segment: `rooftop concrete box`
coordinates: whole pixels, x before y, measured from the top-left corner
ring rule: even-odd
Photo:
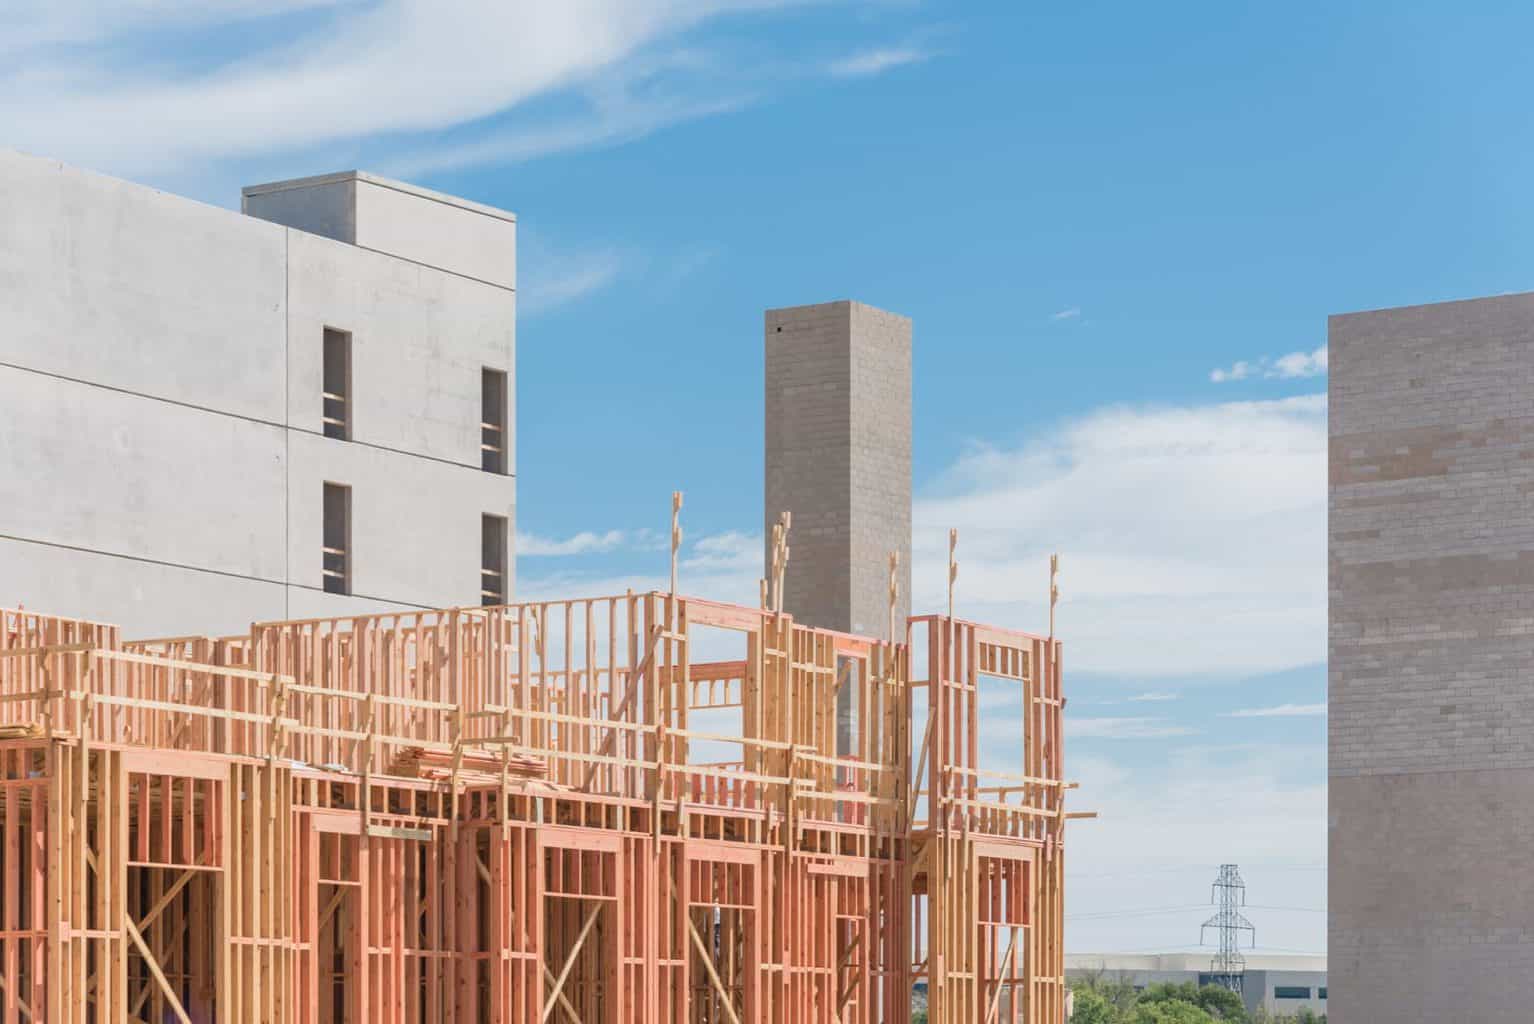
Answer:
[[[516,268],[515,219],[512,213],[363,172],[347,172],[248,186],[242,189],[242,211],[247,215],[458,274],[507,289],[514,289]]]

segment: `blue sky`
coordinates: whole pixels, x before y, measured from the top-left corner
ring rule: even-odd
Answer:
[[[1062,552],[1071,774],[1084,782],[1076,803],[1105,815],[1072,833],[1069,945],[1074,950],[1167,950],[1195,944],[1218,863],[1242,864],[1262,948],[1316,951],[1325,946],[1325,316],[1335,312],[1526,289],[1534,275],[1530,77],[1524,47],[1534,16],[1519,4],[1243,5],[578,0],[562,3],[134,0],[110,5],[9,0],[0,52],[0,143],[233,206],[239,184],[358,166],[517,211],[520,225],[519,452],[522,593],[533,596],[647,585],[663,575],[669,491],[686,490],[684,583],[693,590],[750,601],[760,569],[762,309],[853,297],[915,318],[916,604],[939,605],[946,528],[961,529],[960,610],[974,617],[1040,628],[1047,552]]]

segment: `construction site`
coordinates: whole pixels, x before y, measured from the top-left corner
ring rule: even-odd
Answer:
[[[132,1021],[449,1022],[904,1024],[915,985],[926,983],[931,1021],[1059,1023],[1063,1015],[1061,689],[1059,641],[938,615],[913,617],[885,640],[804,627],[785,613],[658,592],[560,602],[260,624],[241,637],[125,640],[114,626],[6,611],[0,637],[3,890],[0,894],[0,1019],[115,1024]],[[981,770],[977,759],[980,679],[1009,682],[1026,723],[1015,774]],[[849,692],[857,720],[851,750],[836,750],[836,702]],[[705,732],[693,722],[725,712],[739,728]],[[735,649],[727,660],[694,660],[698,647]],[[735,750],[729,761],[704,760],[699,748]]]
[[[1065,834],[1067,811],[1054,560],[1016,587],[1049,599],[1037,634],[964,620],[954,533],[948,536],[947,613],[911,615],[911,320],[850,301],[767,311],[764,531],[760,590],[740,604],[689,596],[679,577],[682,494],[671,497],[670,574],[621,594],[517,603],[515,592],[515,219],[508,213],[358,172],[246,188],[239,214],[18,155],[0,153],[0,202],[15,225],[0,305],[19,327],[0,339],[0,403],[13,444],[0,451],[0,777],[0,1024],[912,1024],[1063,1024],[1068,1003],[1062,946]]]

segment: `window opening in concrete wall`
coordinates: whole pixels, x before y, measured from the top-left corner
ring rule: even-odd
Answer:
[[[507,467],[507,374],[502,371],[484,368],[482,372],[482,469],[487,472],[505,474]]]
[[[351,569],[350,546],[351,522],[351,489],[347,486],[326,482],[323,488],[323,535],[322,558],[323,586],[326,593],[351,594]]]
[[[485,513],[482,517],[482,547],[481,596],[483,605],[498,605],[506,603],[506,561],[508,525],[505,517]]]
[[[345,440],[351,438],[351,333],[326,327],[323,333],[322,420],[324,436]]]

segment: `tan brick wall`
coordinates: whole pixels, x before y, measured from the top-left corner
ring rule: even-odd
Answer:
[[[1335,1024],[1461,1020],[1494,1023],[1534,1020],[1528,985],[1534,969],[1534,621],[1534,293],[1332,317],[1330,324],[1329,721],[1330,1019]]]
[[[803,622],[835,629],[883,636],[887,621],[887,558],[892,549],[901,555],[900,622],[909,612],[911,513],[911,320],[863,304],[846,301],[766,311],[765,318],[765,519],[768,566],[772,525],[783,510],[792,511],[791,556],[785,589],[785,609]]]

